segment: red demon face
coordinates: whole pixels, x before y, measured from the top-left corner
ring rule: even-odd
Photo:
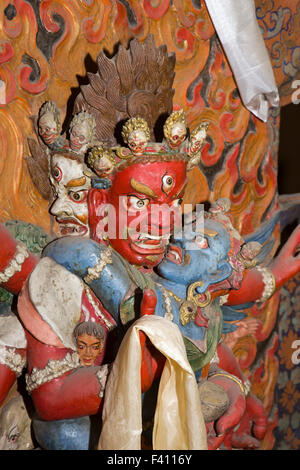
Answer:
[[[102,231],[106,232],[109,241],[113,248],[132,264],[151,267],[159,263],[163,256],[171,233],[175,224],[181,221],[180,203],[183,196],[186,179],[186,162],[175,161],[159,161],[133,164],[118,172],[113,178],[111,187],[107,195],[105,216],[102,220]]]

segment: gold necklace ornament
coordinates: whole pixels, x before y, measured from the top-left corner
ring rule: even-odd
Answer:
[[[187,299],[185,300],[179,297],[174,293],[160,284],[164,291],[174,298],[180,305],[179,309],[180,313],[180,321],[183,326],[187,324],[192,320],[195,320],[198,311],[198,307],[203,308],[207,306],[211,303],[211,293],[208,291],[202,294],[194,294],[194,290],[198,287],[203,287],[203,281],[197,281],[188,286]]]

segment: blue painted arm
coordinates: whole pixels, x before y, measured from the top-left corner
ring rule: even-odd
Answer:
[[[63,237],[53,241],[46,246],[42,254],[43,257],[49,257],[86,282],[105,307],[116,320],[118,320],[120,305],[131,285],[131,281],[125,266],[120,260],[119,256],[112,250],[110,250],[109,262],[105,264],[104,259],[108,249],[105,245],[101,245],[90,239],[82,237]],[[102,267],[96,279],[87,278],[89,268]]]

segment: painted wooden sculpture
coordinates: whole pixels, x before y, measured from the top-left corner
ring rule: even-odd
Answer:
[[[81,238],[77,232],[72,231],[73,236],[59,239],[46,247],[43,258],[32,272],[19,297],[18,310],[27,339],[27,391],[31,394],[39,417],[35,422],[35,432],[43,446],[50,445],[44,442],[43,432],[50,441],[51,431],[57,437],[57,428],[67,426],[68,420],[98,413],[104,392],[108,369],[106,364],[82,369],[72,338],[74,326],[79,322],[92,320],[100,323],[104,329],[110,355],[109,332],[119,325],[124,325],[142,315],[154,313],[176,323],[182,331],[188,355],[196,376],[220,386],[228,392],[226,414],[215,415],[213,420],[219,435],[209,435],[209,448],[216,448],[223,442],[227,432],[240,422],[246,412],[247,384],[236,362],[223,369],[209,362],[226,362],[228,353],[222,344],[219,348],[220,359],[213,361],[221,338],[223,325],[219,298],[221,294],[225,305],[266,301],[282,283],[297,272],[300,262],[295,254],[300,231],[295,232],[281,255],[274,261],[271,269],[255,267],[260,248],[250,251],[225,215],[230,206],[226,200],[218,201],[205,216],[204,229],[198,233],[192,224],[179,247],[177,238],[163,261],[171,232],[178,223],[180,204],[185,189],[187,164],[190,158],[187,145],[180,151],[149,143],[142,155],[129,154],[121,160],[110,177],[110,189],[90,189],[89,194],[89,225],[95,241],[90,242],[88,237]],[[141,392],[147,391],[164,366],[164,354],[150,346],[141,334],[141,347],[143,352]],[[263,405],[251,398],[252,407],[248,420],[253,420],[258,429],[254,437],[243,432],[239,440],[249,447],[258,446],[256,438],[262,438],[266,430],[266,419]],[[51,174],[60,182],[64,172],[57,162]],[[63,149],[60,155],[68,161],[71,153]],[[138,291],[144,292],[142,303],[138,305]],[[39,419],[50,422],[50,429],[45,423],[39,427]],[[193,245],[187,253],[183,253],[188,243]],[[105,349],[98,359],[98,364],[102,362]],[[158,264],[158,275],[151,272]],[[12,377],[8,369],[6,383]],[[73,192],[73,186],[67,183],[68,190]],[[116,444],[109,438],[110,445],[115,448]],[[283,257],[288,268],[283,270]],[[115,337],[113,348],[119,347]],[[130,429],[127,433],[130,442]]]
[[[103,246],[107,243],[106,236],[99,238],[99,221],[108,214],[99,214],[99,207],[106,203],[110,203],[112,207],[119,208],[118,195],[130,195],[133,199],[129,201],[133,209],[138,209],[139,205],[151,205],[156,199],[153,194],[158,195],[158,202],[170,205],[177,205],[176,195],[180,199],[179,191],[184,187],[186,167],[192,160],[161,162],[147,162],[144,168],[140,163],[120,162],[124,156],[124,148],[114,154],[114,149],[117,145],[116,136],[120,134],[120,122],[133,117],[140,116],[148,122],[151,138],[149,142],[153,141],[154,131],[162,134],[162,126],[154,128],[157,120],[162,113],[165,117],[171,114],[173,104],[177,109],[183,106],[188,112],[188,121],[191,128],[195,127],[202,122],[210,125],[207,129],[208,138],[195,160],[197,167],[189,168],[188,183],[184,190],[184,201],[194,203],[208,200],[212,202],[224,197],[231,199],[230,215],[233,226],[241,232],[244,238],[254,233],[259,221],[263,220],[266,212],[266,220],[272,218],[276,220],[277,209],[275,157],[276,153],[276,142],[268,137],[272,134],[266,132],[266,125],[251,115],[243,106],[238,96],[230,69],[217,40],[205,6],[196,2],[184,2],[183,6],[177,5],[171,10],[168,1],[156,8],[147,4],[142,7],[129,4],[128,8],[135,13],[136,24],[128,23],[129,29],[123,28],[126,22],[124,5],[119,2],[107,2],[105,13],[96,9],[101,7],[95,4],[85,7],[95,13],[101,13],[102,23],[97,32],[91,28],[91,22],[87,21],[79,7],[73,4],[73,16],[68,16],[62,4],[59,16],[65,23],[74,24],[83,18],[85,37],[78,37],[76,54],[77,72],[82,73],[81,59],[88,49],[95,58],[99,51],[99,43],[103,47],[107,45],[104,33],[106,25],[114,18],[113,35],[127,44],[129,36],[133,34],[144,40],[145,36],[144,25],[150,30],[157,27],[162,28],[163,23],[171,25],[162,35],[173,44],[173,33],[176,40],[171,50],[176,50],[175,96],[172,90],[174,56],[168,55],[163,47],[156,49],[151,40],[147,39],[144,44],[134,41],[128,50],[120,48],[115,60],[109,60],[102,52],[98,57],[98,73],[89,75],[90,85],[83,85],[73,108],[73,116],[77,115],[84,110],[93,111],[96,121],[96,158],[103,155],[102,144],[113,149],[105,152],[113,158],[107,160],[114,163],[107,172],[108,162],[104,164],[105,172],[100,163],[100,170],[90,159],[91,169],[80,153],[68,151],[66,143],[65,149],[52,156],[50,162],[51,183],[55,191],[55,199],[51,194],[51,185],[40,175],[47,175],[49,147],[40,145],[41,136],[37,130],[36,138],[27,140],[33,157],[27,157],[29,172],[13,174],[16,182],[14,188],[18,186],[19,190],[13,193],[10,207],[3,206],[2,210],[4,219],[15,217],[38,223],[50,233],[50,224],[47,214],[47,201],[51,200],[52,206],[50,212],[54,215],[60,229],[55,225],[56,232],[65,235],[85,235],[86,243],[90,243],[88,236]],[[18,139],[24,139],[33,134],[27,121],[18,136],[19,122],[24,122],[23,117],[31,114],[33,109],[37,112],[43,103],[54,97],[59,109],[66,109],[65,105],[71,87],[75,79],[75,74],[65,73],[61,76],[55,74],[50,82],[50,66],[46,58],[54,54],[58,70],[65,70],[63,63],[71,52],[67,45],[72,33],[66,36],[67,43],[64,42],[62,28],[58,34],[57,47],[51,48],[51,43],[42,53],[38,50],[38,60],[41,73],[39,78],[30,78],[28,64],[33,62],[27,62],[22,69],[20,95],[15,100],[13,82],[7,78],[11,76],[8,68],[4,69],[4,78],[9,85],[7,90],[8,108],[4,110],[2,125],[8,129],[6,137],[12,150]],[[228,406],[231,410],[236,400],[241,406],[238,414],[225,414],[225,418],[219,420],[219,432],[226,431],[222,437],[209,435],[209,446],[216,449],[223,441],[229,448],[233,446],[242,447],[262,445],[253,439],[261,440],[265,434],[264,447],[272,446],[272,439],[269,433],[273,423],[267,422],[265,414],[271,411],[269,399],[263,392],[258,393],[264,403],[264,408],[255,399],[251,401],[251,394],[245,398],[242,392],[244,377],[237,366],[233,370],[228,367],[230,353],[224,347],[219,355],[220,360],[219,367],[238,378],[242,383],[224,376],[213,379],[225,387],[230,387],[235,389],[233,402]],[[94,382],[89,382],[91,388],[93,383],[94,389],[91,395],[94,408],[89,408],[87,399],[86,407],[79,412],[80,406],[74,402],[75,412],[70,403],[60,403],[61,413],[58,406],[52,416],[50,406],[47,417],[42,410],[47,396],[41,392],[51,385],[59,389],[63,377],[71,377],[70,370],[78,368],[78,361],[74,359],[74,343],[70,335],[75,327],[73,318],[66,338],[62,327],[55,325],[55,334],[51,332],[51,340],[45,348],[34,339],[35,333],[29,327],[31,333],[27,333],[27,348],[27,353],[43,348],[43,353],[37,358],[36,352],[30,355],[29,370],[36,367],[34,378],[39,376],[38,370],[46,365],[48,360],[62,360],[67,353],[68,369],[61,378],[52,378],[48,384],[40,385],[31,392],[42,417],[52,420],[88,415],[98,409],[100,404],[99,391],[103,392],[107,370],[106,366],[102,371],[100,364],[97,368],[101,372],[97,380],[94,372]],[[109,299],[96,298],[91,290],[83,288],[83,272],[72,272],[71,280],[78,286],[76,310],[85,319],[85,315],[90,315],[96,320],[102,322],[106,333],[120,321],[114,316],[122,299],[121,294],[123,292],[120,286],[112,292],[108,289],[106,293],[114,304],[106,303]],[[150,267],[158,264],[164,256],[168,237],[164,239],[140,240],[131,239],[130,243],[118,238],[111,240],[113,249],[131,263],[144,265],[145,260]],[[271,331],[278,301],[278,294],[269,303],[255,304],[251,311],[260,314],[263,325],[258,336],[242,338],[239,344],[239,336],[233,347],[240,344],[236,357],[248,375],[248,369],[255,354],[257,341],[267,338]],[[272,293],[273,276],[254,267],[249,269],[253,256],[245,261],[248,268],[240,289],[231,292],[227,301],[238,305],[261,299],[264,292],[264,286],[267,286],[262,300],[267,300],[267,293]],[[17,294],[37,260],[32,254],[24,255],[28,264],[24,264],[19,256],[17,262],[19,270],[11,276],[10,263],[16,248],[16,242],[11,240],[11,250],[3,261],[2,271],[4,271],[3,286]],[[146,77],[151,75],[148,70],[166,70],[160,75],[155,76],[156,83],[161,83],[164,87],[163,93],[155,95],[152,88],[145,90],[139,96],[137,90],[133,90],[133,86],[136,82],[128,72],[128,66],[133,57],[141,59],[144,52],[150,59],[146,64],[142,62],[145,69],[144,75],[139,75],[140,83],[147,83]],[[283,252],[282,256],[274,260],[271,266],[278,290],[282,283],[297,271],[297,260],[294,256],[297,243],[297,233],[295,233],[285,248],[288,256]],[[13,9],[11,4],[7,6],[5,17],[5,31],[9,38],[14,36],[14,31],[17,27],[19,32],[18,41],[24,33],[20,32],[20,24],[29,18],[33,19],[33,9],[27,2],[17,2]],[[152,351],[148,352],[147,345],[143,339],[142,344],[143,352],[150,365],[154,365],[154,372],[157,366],[156,376],[161,372],[160,356]],[[156,303],[157,309],[162,308],[162,301],[174,306],[187,301],[182,293],[176,298],[164,291],[165,295]],[[153,295],[146,289],[139,313],[153,313],[154,301]],[[16,371],[8,370],[5,365],[1,372],[2,376],[9,376],[2,392],[4,396],[16,377]],[[263,390],[273,383],[276,372],[276,365],[270,350],[269,358],[271,362],[270,375],[266,375]],[[14,353],[21,364],[25,353],[26,347],[20,348],[21,341],[8,349]],[[125,268],[123,277],[118,274],[125,293],[132,284],[132,279],[128,280],[128,274]],[[279,117],[274,111],[267,125],[275,135]],[[143,380],[147,387],[152,381],[154,373],[149,366],[144,373]],[[251,421],[260,423],[261,428],[256,436],[250,436],[249,431]],[[6,50],[6,61],[15,60],[8,40]],[[157,178],[156,184],[154,175],[153,188],[149,178],[149,166],[147,171],[147,165],[151,165]],[[64,268],[55,263],[53,269],[58,275],[66,276]],[[86,431],[81,436],[83,443],[88,431],[88,425],[84,417],[79,419]],[[35,207],[36,211],[28,210],[28,192],[26,188],[30,188],[32,201],[31,207]],[[146,186],[147,193],[145,199],[149,199],[150,203],[137,200]],[[136,74],[141,71],[141,62],[136,61],[133,69]],[[44,4],[41,9],[43,20],[47,22],[47,9]],[[102,88],[109,76],[112,81],[111,88]],[[169,19],[180,17],[180,29]],[[242,253],[235,252],[231,262],[238,253],[238,260],[245,260],[242,249]],[[264,177],[259,177],[255,171],[250,171],[250,162]],[[231,428],[240,422],[239,432],[232,433]],[[152,65],[158,60],[165,65],[165,69]],[[26,299],[26,288],[22,296],[22,302],[30,304],[29,299]],[[3,227],[2,232],[4,242],[10,238]],[[35,427],[37,434],[44,424],[41,420]],[[30,182],[29,173],[33,177],[33,181],[41,196],[36,191]],[[171,180],[175,175],[179,182],[175,189]],[[62,431],[61,436],[65,436],[66,423],[60,423]],[[206,64],[209,80],[202,80],[207,74],[202,73]],[[205,323],[205,315],[199,314],[198,321]],[[89,368],[85,368],[86,379],[93,371]],[[273,257],[277,243],[276,242],[268,256]],[[260,383],[252,383],[253,390],[257,391]],[[33,306],[32,313],[37,320],[39,315]],[[58,97],[54,90],[58,86],[62,93]],[[31,95],[32,110],[28,104],[28,93]],[[169,140],[170,145],[166,145],[168,152],[175,144]],[[238,283],[242,281],[239,277],[239,270],[235,271]],[[50,428],[46,426],[41,438],[43,438]],[[169,183],[163,180],[164,176],[171,176]],[[54,432],[60,424],[52,422]],[[251,296],[246,287],[248,282],[251,287]],[[134,146],[128,142],[129,147],[134,154]],[[48,324],[54,325],[55,320],[48,319]],[[136,180],[138,184],[130,185],[130,180]],[[118,345],[122,337],[123,331],[120,338],[113,342]],[[157,289],[157,297],[162,296],[161,290]],[[201,325],[198,329],[205,332],[205,326]],[[66,268],[73,271],[74,267],[70,264]],[[253,278],[258,281],[254,290]],[[119,264],[112,263],[112,267],[119,268]],[[186,44],[183,51],[179,46],[180,44]],[[125,306],[130,312],[130,301]],[[138,149],[136,158],[142,158]],[[166,170],[171,170],[172,175],[165,174]],[[70,426],[76,426],[76,422],[70,421]],[[96,189],[90,190],[92,181]],[[19,205],[20,195],[25,196]],[[223,246],[223,256],[226,257],[226,250]],[[162,277],[158,282],[162,284],[165,282]],[[223,225],[216,230],[221,233]],[[180,132],[173,134],[178,139]],[[217,239],[212,238],[212,243],[217,243]],[[45,257],[38,266],[43,266]],[[164,184],[172,186],[170,191]],[[166,227],[166,233],[170,232],[170,227]],[[132,139],[137,141],[141,134]],[[157,143],[151,148],[157,150]],[[5,192],[5,184],[0,188]],[[170,301],[166,300],[168,295],[171,296]],[[99,98],[105,94],[105,100]],[[14,125],[14,134],[10,123]],[[179,327],[185,327],[179,321]],[[116,171],[116,163],[120,165]],[[274,231],[276,237],[278,227]],[[162,106],[157,108],[157,102]],[[65,85],[69,80],[70,86]],[[52,402],[53,413],[55,406]],[[22,157],[19,150],[18,157]],[[112,357],[116,352],[112,350]],[[33,122],[38,122],[34,117]],[[6,180],[10,181],[11,175]],[[121,82],[117,81],[121,76]],[[87,203],[89,199],[89,211]],[[203,238],[201,243],[205,245]],[[50,441],[49,446],[54,445]],[[190,81],[186,80],[189,75]],[[72,135],[67,133],[68,138]],[[223,70],[222,74],[217,72]],[[222,294],[226,293],[226,288]]]

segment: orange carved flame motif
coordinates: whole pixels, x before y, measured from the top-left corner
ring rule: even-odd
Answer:
[[[272,112],[266,124],[258,120],[243,106],[230,68],[216,35],[204,2],[188,0],[137,1],[89,0],[42,0],[37,11],[36,2],[20,0],[6,1],[2,2],[2,35],[0,47],[0,77],[5,87],[5,102],[0,101],[0,178],[1,220],[20,219],[37,224],[49,233],[51,225],[48,209],[49,202],[42,197],[32,183],[24,157],[31,155],[26,138],[34,134],[30,117],[38,112],[41,105],[48,100],[55,101],[62,115],[66,116],[68,104],[74,101],[74,91],[102,49],[112,55],[116,44],[120,43],[126,48],[131,37],[143,42],[151,32],[157,44],[166,44],[169,53],[174,52],[176,56],[173,109],[183,108],[187,112],[188,124],[192,129],[203,120],[209,122],[208,137],[203,149],[200,166],[190,172],[184,201],[193,204],[228,196],[232,203],[231,217],[234,225],[244,235],[256,229],[264,218],[271,216],[277,206],[277,157],[279,114]],[[266,339],[272,330],[277,306],[276,300],[259,312],[262,327],[259,334],[243,337],[234,345],[234,351],[244,370],[248,370],[255,357],[258,342]],[[268,373],[261,382],[257,369],[253,387],[263,401],[274,387],[277,372],[276,363],[270,355]],[[263,2],[259,16],[270,15],[272,2]],[[274,46],[266,41],[273,53],[272,60],[277,65]],[[282,70],[277,69],[276,73],[282,83],[284,78]]]

